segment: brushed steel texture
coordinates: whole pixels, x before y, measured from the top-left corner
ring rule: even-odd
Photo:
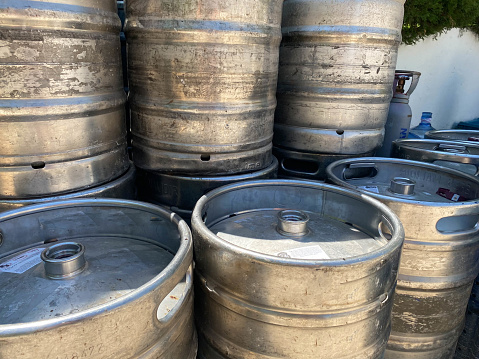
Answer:
[[[258,170],[268,166],[272,160],[271,155],[279,49],[282,0],[265,0],[225,1],[129,0],[126,4],[127,21],[125,30],[128,46],[128,72],[130,89],[131,125],[133,144],[133,160],[138,167],[147,170],[192,175],[225,175]]]
[[[456,141],[468,141],[468,139],[473,138],[473,143],[479,139],[479,131],[469,130],[435,130],[433,131],[426,132],[425,137],[427,139],[445,140]]]
[[[475,359],[479,358],[479,282],[479,278],[476,278],[472,290],[471,295],[466,313],[464,329],[459,338],[456,349],[454,359]]]
[[[479,178],[451,169],[427,163],[398,159],[368,158],[337,161],[327,168],[328,180],[335,184],[358,190],[381,201],[397,214],[404,227],[406,237],[402,253],[392,315],[392,330],[386,353],[386,359],[420,358],[425,359],[449,359],[453,357],[456,344],[464,324],[464,317],[472,284],[479,271],[479,200]],[[390,180],[396,177],[406,178],[415,182],[413,194],[407,195],[394,193],[390,189]],[[464,197],[468,200],[456,202],[435,194],[439,188],[445,188]]]
[[[44,1],[16,0],[0,3],[1,54],[0,59],[0,131],[2,138],[0,149],[0,199],[27,198],[59,194],[82,189],[108,182],[126,171],[129,165],[126,150],[124,106],[125,100],[121,78],[120,46],[118,36],[120,25],[114,2],[106,0],[66,0]]]
[[[392,149],[391,153],[392,157],[400,158],[417,161],[426,162],[455,169],[476,176],[479,174],[479,142],[465,141],[454,141],[427,139],[403,139],[392,142]]]
[[[211,177],[192,177],[177,175],[172,175],[154,172],[138,171],[138,191],[139,199],[168,207],[172,211],[179,214],[183,218],[189,222],[193,209],[198,199],[206,193],[218,187],[232,183],[249,180],[269,179],[276,178],[278,167],[278,160],[273,156],[273,162],[267,167],[261,170],[243,174],[235,175]]]
[[[305,152],[353,155],[370,152],[382,144],[395,73],[398,47],[400,43],[405,0],[365,0],[361,1],[317,0],[284,0],[282,34],[277,95],[278,104],[275,115],[274,145]]]
[[[386,343],[390,330],[390,313],[404,231],[398,219],[387,207],[367,196],[334,186],[305,181],[262,180],[236,183],[218,188],[200,198],[192,214],[195,255],[196,320],[199,337],[199,358],[293,358],[297,359],[366,358],[383,358]],[[280,229],[278,216],[291,221],[306,221],[306,229],[292,235]],[[379,228],[386,224],[393,236],[390,240],[384,238]],[[312,245],[317,255],[310,257]]]
[[[45,358],[87,358],[104,359],[108,358],[129,359],[192,359],[196,357],[197,343],[193,314],[192,262],[193,254],[191,233],[187,225],[179,216],[154,205],[134,201],[107,199],[81,199],[46,203],[2,213],[0,217],[0,230],[3,240],[0,250],[0,294],[2,298],[0,305],[0,357],[34,359]],[[40,252],[44,250],[42,257],[47,257],[65,265],[76,256],[75,246],[84,251],[84,269],[74,276],[51,279],[52,268],[40,259]],[[22,270],[9,270],[16,262],[31,258],[21,264]],[[58,251],[58,246],[63,246],[63,251]],[[36,254],[39,262],[33,262]],[[25,259],[13,259],[21,255]]]
[[[79,198],[109,198],[132,199],[136,199],[135,176],[135,168],[131,163],[129,170],[116,179],[107,183],[87,189],[79,191],[61,195],[43,197],[28,199],[0,199],[0,212],[7,211],[29,205],[61,200],[65,200]]]
[[[278,177],[286,179],[297,179],[320,180],[326,180],[326,167],[332,163],[342,159],[350,158],[350,155],[339,155],[318,153],[301,152],[274,146],[273,149],[273,155],[277,157],[279,161]],[[368,153],[355,155],[357,157],[368,157],[373,155],[373,151]]]

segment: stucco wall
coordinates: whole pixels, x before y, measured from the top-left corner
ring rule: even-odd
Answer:
[[[422,73],[421,78],[415,91],[412,95],[410,100],[413,116],[411,128],[419,123],[421,112],[428,111],[433,112],[433,126],[438,129],[444,129],[451,128],[454,123],[471,120],[479,117],[479,39],[471,32],[465,32],[461,35],[459,29],[454,29],[441,35],[435,40],[431,37],[411,46],[401,45],[399,51],[397,69],[404,70],[414,70]]]

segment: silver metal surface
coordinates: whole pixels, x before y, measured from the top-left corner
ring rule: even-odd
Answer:
[[[299,179],[322,180],[326,179],[326,167],[333,162],[351,157],[348,155],[342,155],[320,154],[302,152],[285,149],[278,147],[273,147],[273,155],[278,158],[279,163],[278,178]],[[357,157],[366,156],[372,156],[374,152],[370,152],[360,155],[356,155]]]
[[[188,226],[178,216],[156,206],[140,202],[105,199],[59,201],[27,207],[0,214],[0,230],[5,240],[0,251],[0,358],[48,359],[52,358],[139,359],[195,359],[197,346],[193,318],[192,268],[192,239]],[[81,252],[80,243],[84,250],[85,265],[81,273],[59,280],[51,279],[51,267],[43,264],[41,258],[60,261],[75,258],[74,252]]]
[[[389,189],[392,193],[407,195],[413,195],[414,191],[415,181],[411,180],[407,178],[399,177],[394,177],[391,181]]]
[[[62,0],[42,1],[16,0],[0,2],[0,31],[2,35],[0,47],[0,131],[3,140],[0,149],[0,198],[7,200],[50,196],[76,191],[111,181],[126,171],[129,165],[126,150],[126,132],[124,114],[125,95],[123,89],[121,74],[120,45],[118,38],[120,25],[114,0]]]
[[[128,44],[128,70],[130,90],[131,120],[133,143],[133,160],[138,167],[147,170],[187,174],[206,175],[236,174],[262,169],[271,163],[271,147],[274,111],[276,104],[275,93],[277,80],[282,0],[243,0],[240,5],[237,1],[164,0],[160,2],[153,0],[130,0],[126,2],[127,21],[125,31]]]
[[[479,142],[479,131],[469,130],[435,130],[433,131],[426,132],[425,137],[427,139],[445,140],[456,141],[466,141]]]
[[[198,199],[206,193],[218,187],[232,183],[249,180],[269,179],[276,178],[278,163],[277,159],[273,156],[273,162],[267,168],[257,171],[245,174],[224,176],[208,177],[202,177],[174,175],[138,170],[138,191],[139,199],[150,202],[166,206],[174,212],[180,214],[184,219],[189,220],[193,209]]]
[[[457,340],[463,328],[466,309],[472,284],[479,271],[479,179],[458,171],[426,163],[398,159],[363,158],[338,161],[327,168],[328,180],[335,184],[360,191],[382,201],[397,214],[404,227],[406,237],[402,253],[392,317],[392,330],[386,353],[386,359],[449,359],[453,357]],[[391,178],[402,177],[415,182],[414,193],[409,195],[397,194],[389,190]],[[450,199],[441,196],[436,193],[441,188],[449,190]]]
[[[479,143],[467,141],[455,141],[424,139],[406,139],[394,141],[392,147],[392,157],[408,159],[416,161],[428,162],[458,170],[473,175],[479,175]]]
[[[136,199],[135,176],[135,169],[132,163],[127,172],[116,179],[112,181],[102,185],[87,189],[62,195],[27,199],[0,199],[0,212],[7,211],[29,205],[43,203],[60,200],[67,200],[77,198],[111,198],[132,199]]]
[[[318,0],[284,0],[282,30],[283,38],[281,45],[277,97],[278,104],[275,115],[274,145],[305,152],[350,155],[360,154],[372,151],[382,143],[394,79],[398,48],[401,38],[404,0],[364,0],[360,1]]]
[[[231,184],[214,190],[203,196],[195,207],[192,218],[195,251],[196,297],[196,320],[200,338],[199,358],[257,358],[336,359],[382,358],[390,329],[390,314],[403,233],[399,220],[387,207],[367,196],[333,186],[304,181],[264,180]],[[279,228],[278,217],[303,220],[308,216],[307,229],[302,236],[288,235]],[[392,237],[385,237],[379,227],[387,227]]]

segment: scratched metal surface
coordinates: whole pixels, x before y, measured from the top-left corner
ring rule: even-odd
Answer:
[[[128,44],[128,72],[130,89],[131,123],[133,142],[133,159],[136,165],[146,170],[181,173],[211,175],[235,174],[265,168],[272,162],[271,155],[279,49],[282,0],[208,1],[189,0],[183,1],[129,0],[126,4],[127,21],[125,31]]]
[[[139,202],[107,199],[58,201],[5,212],[0,215],[0,283],[2,300],[0,306],[0,358],[55,359],[87,358],[104,359],[117,358],[194,359],[196,355],[196,336],[193,321],[192,265],[192,241],[190,231],[184,221],[159,207]],[[62,279],[50,279],[41,260],[25,267],[24,272],[9,272],[4,265],[12,263],[12,258],[38,248],[45,248],[64,242],[75,242],[85,245],[86,269],[73,277]]]
[[[124,108],[125,99],[121,75],[120,44],[118,38],[120,23],[114,2],[107,0],[69,0],[43,1],[18,0],[0,2],[0,131],[2,138],[0,149],[0,198],[8,199],[29,198],[66,193],[107,182],[126,172],[129,166],[126,151]]]
[[[427,163],[397,159],[363,158],[338,161],[327,167],[328,180],[333,183],[363,192],[380,200],[398,215],[405,229],[405,242],[402,253],[392,315],[392,330],[386,353],[386,359],[449,359],[453,357],[458,338],[463,328],[466,309],[472,284],[479,271],[479,180],[475,177],[461,172]],[[415,181],[414,193],[410,195],[396,194],[391,191],[390,182],[395,177],[405,178]],[[462,202],[454,202],[435,194],[441,186],[468,199]],[[368,185],[368,189],[360,188]]]
[[[65,200],[77,198],[107,198],[136,199],[135,176],[135,168],[132,163],[127,172],[118,178],[104,184],[86,189],[66,194],[27,199],[0,199],[0,212],[7,211],[29,205],[61,200]]]
[[[433,130],[435,131],[430,131],[425,134],[426,139],[446,140],[453,141],[468,141],[469,138],[479,138],[479,131],[469,130]],[[478,142],[473,140],[472,140],[471,143]]]
[[[275,115],[274,142],[275,146],[306,152],[350,155],[361,154],[372,151],[382,144],[394,79],[398,48],[401,38],[404,0],[365,0],[359,1],[317,0],[285,0],[283,10],[282,35],[277,96],[278,103]]]
[[[298,359],[365,358],[383,359],[390,330],[390,316],[403,233],[400,223],[389,209],[368,197],[334,186],[305,181],[259,180],[232,184],[211,191],[199,200],[193,212],[192,223],[194,237],[197,308],[195,312],[200,341],[198,358],[207,359],[234,358],[294,358]],[[281,231],[278,212],[287,209],[296,214],[286,223],[294,227],[305,214],[309,215],[309,221],[301,231],[304,235],[293,235],[291,231]],[[383,238],[378,228],[388,221],[392,239]]]

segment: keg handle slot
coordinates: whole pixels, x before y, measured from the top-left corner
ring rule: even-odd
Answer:
[[[346,166],[343,170],[342,174],[343,180],[349,180],[365,178],[373,178],[378,174],[378,170],[376,164],[372,162],[365,162],[363,163],[352,163]]]
[[[281,166],[284,171],[289,172],[300,174],[311,175],[318,175],[320,167],[319,164],[313,161],[292,159],[288,158],[281,159]]]
[[[188,296],[187,294],[192,290],[192,265],[190,265],[183,279],[163,298],[158,307],[156,311],[156,316],[159,322],[164,324],[170,321],[182,307],[183,303],[187,300]]]
[[[444,143],[442,143],[440,144],[434,148],[434,150],[439,151],[451,153],[467,153],[467,147],[463,145],[450,144]]]
[[[389,220],[386,217],[382,216],[382,220],[378,223],[378,232],[380,237],[385,240],[388,241],[392,239],[392,231],[393,227]]]
[[[479,232],[479,213],[474,214],[462,215],[444,217],[438,220],[436,224],[436,229],[439,233],[447,235],[471,235],[475,234]]]

